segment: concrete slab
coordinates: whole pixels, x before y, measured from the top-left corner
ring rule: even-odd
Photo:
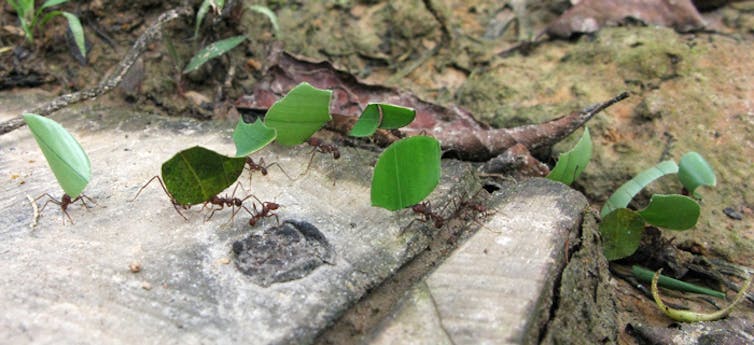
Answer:
[[[516,344],[537,343],[541,331],[546,328],[557,280],[567,260],[567,247],[578,234],[583,212],[588,204],[581,194],[561,184],[542,179],[531,179],[517,183],[505,183],[493,198],[490,209],[495,213],[487,218],[480,230],[458,248],[433,272],[407,295],[402,303],[374,334],[370,344],[423,344],[427,343],[478,344]]]
[[[84,191],[100,205],[87,211],[77,204],[68,209],[76,224],[64,224],[64,215],[55,207],[45,209],[37,227],[31,230],[32,208],[25,197],[49,193],[59,197],[62,193],[27,128],[0,137],[0,261],[0,343],[165,344],[275,344],[308,342],[355,301],[426,247],[429,240],[427,232],[409,230],[399,237],[399,230],[415,217],[407,212],[396,214],[369,206],[369,182],[376,153],[345,148],[339,161],[318,155],[310,173],[294,182],[272,167],[268,176],[254,176],[251,189],[258,198],[283,204],[278,213],[281,219],[305,220],[315,226],[333,248],[335,258],[301,278],[262,288],[233,265],[232,243],[275,224],[274,218],[266,218],[254,229],[247,225],[248,216],[239,216],[229,223],[229,211],[219,211],[206,223],[199,206],[185,212],[190,220],[184,221],[173,209],[158,185],[149,186],[135,202],[128,202],[144,182],[160,171],[160,164],[178,151],[198,144],[228,155],[234,151],[230,136],[233,124],[218,124],[155,116],[91,105],[53,116],[77,137],[92,160],[92,181]],[[443,181],[431,198],[436,205],[465,193],[473,174],[468,164],[445,161]],[[273,148],[257,154],[268,162],[278,161],[292,177],[301,174],[309,159],[309,147],[289,149]],[[128,267],[138,265],[142,268],[136,274]]]

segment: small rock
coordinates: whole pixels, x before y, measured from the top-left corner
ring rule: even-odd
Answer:
[[[142,289],[147,290],[151,290],[152,288],[152,287],[151,283],[144,281],[141,285]]]
[[[137,273],[141,271],[141,264],[138,262],[133,262],[129,264],[129,270],[133,273]]]
[[[742,214],[731,207],[727,207],[723,209],[723,211],[725,214],[727,216],[732,219],[737,220],[741,220],[743,219],[743,215]]]

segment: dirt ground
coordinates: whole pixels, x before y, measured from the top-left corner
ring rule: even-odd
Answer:
[[[573,187],[585,194],[596,210],[621,183],[663,159],[677,159],[687,151],[699,151],[716,170],[718,186],[703,190],[702,215],[696,228],[683,232],[662,231],[651,248],[675,255],[674,264],[703,266],[717,261],[754,269],[754,197],[751,193],[754,175],[754,1],[737,1],[702,13],[708,29],[690,33],[635,23],[565,40],[540,37],[540,32],[569,6],[568,1],[547,1],[532,5],[522,14],[512,1],[345,1],[325,0],[312,2],[268,1],[264,4],[276,14],[281,29],[276,33],[268,17],[236,5],[222,15],[209,15],[193,41],[194,17],[184,17],[166,25],[162,38],[151,44],[117,90],[104,97],[105,102],[129,104],[143,111],[235,122],[231,103],[249,92],[264,75],[265,57],[277,41],[292,55],[327,62],[365,83],[407,90],[428,101],[447,106],[454,104],[468,109],[477,120],[500,128],[549,120],[628,90],[630,97],[589,121],[596,156]],[[32,45],[21,38],[16,17],[5,2],[0,13],[0,89],[37,88],[52,96],[91,87],[111,71],[139,35],[170,5],[165,2],[142,0],[65,4],[65,9],[80,16],[91,48],[87,60],[77,59],[63,19],[55,19],[37,33],[38,38]],[[668,326],[672,322],[660,313],[637,283],[619,278],[622,267],[634,263],[662,265],[659,255],[646,252],[614,265],[614,288],[619,297],[622,343],[638,343],[626,325]],[[241,47],[186,76],[179,73],[193,53],[210,42],[242,33],[249,38]],[[669,179],[654,184],[635,201],[640,206],[654,192],[676,193],[681,187]],[[547,152],[537,152],[538,158],[549,164],[580,137],[579,131]],[[694,270],[675,269],[674,274],[728,291],[721,283]],[[706,300],[671,297],[672,302],[695,309],[715,310]],[[751,299],[732,314],[754,322]],[[728,275],[724,277],[739,285],[741,280]],[[535,44],[523,41],[539,37]]]

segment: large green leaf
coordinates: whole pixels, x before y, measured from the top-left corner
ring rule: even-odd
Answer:
[[[648,185],[660,177],[678,172],[678,167],[674,161],[668,160],[660,163],[640,173],[632,179],[625,183],[612,194],[603,207],[601,211],[601,216],[604,217],[615,209],[627,207],[632,198]]]
[[[236,146],[236,157],[245,157],[261,149],[273,141],[277,136],[276,130],[268,127],[259,119],[250,124],[245,122],[240,118],[233,134],[233,139]]]
[[[242,43],[247,37],[240,35],[218,41],[213,43],[201,50],[193,56],[186,67],[183,71],[184,74],[194,71],[203,65],[203,64],[212,59],[220,56]]]
[[[644,221],[638,213],[632,210],[625,208],[620,208],[613,211],[603,218],[600,225],[600,229],[603,245],[603,253],[608,260],[615,260],[630,256],[638,249],[644,229]]]
[[[651,197],[649,205],[644,209],[639,211],[640,216],[647,222],[658,227],[674,230],[686,230],[695,226],[700,214],[700,206],[696,201],[688,197],[681,195],[666,195],[656,194]]]
[[[195,146],[178,153],[162,165],[162,178],[169,192],[180,205],[191,205],[201,203],[220,193],[235,182],[243,170],[246,158],[236,158],[224,156],[213,151],[199,146]]]
[[[329,112],[329,104],[332,91],[318,89],[303,81],[293,89],[284,97],[276,102],[268,111],[265,117],[265,123],[268,127],[276,129],[278,134],[277,140],[281,145],[291,146],[301,144],[332,118]]]
[[[686,189],[693,195],[698,198],[701,197],[695,192],[698,187],[703,185],[713,187],[716,185],[716,177],[712,168],[702,156],[696,152],[688,152],[681,157],[679,164],[678,178]]]
[[[548,174],[547,178],[556,181],[569,185],[581,174],[590,161],[592,153],[592,144],[588,128],[585,128],[584,132],[576,145],[570,150],[560,155],[559,159],[552,171]]]
[[[415,109],[388,104],[381,104],[371,103],[365,108],[357,122],[351,130],[349,135],[357,137],[365,137],[374,134],[377,128],[392,129],[400,128],[409,124],[414,120],[416,114]]]
[[[72,198],[78,197],[90,180],[91,170],[89,158],[77,140],[57,122],[42,116],[26,113],[23,117],[47,160],[50,167],[64,192]]]
[[[373,206],[381,207],[392,211],[408,207],[418,203],[428,196],[434,189],[439,181],[441,169],[441,151],[439,142],[431,136],[415,136],[396,141],[381,154],[375,168],[371,188],[371,200]]]

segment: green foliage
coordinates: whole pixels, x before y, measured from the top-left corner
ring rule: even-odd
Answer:
[[[711,167],[701,155],[696,152],[688,152],[681,157],[679,164],[679,170],[678,175],[679,179],[688,192],[698,198],[701,198],[696,192],[696,188],[703,185],[713,187],[716,185],[716,178],[713,170]]]
[[[559,159],[555,166],[548,175],[547,178],[556,181],[569,185],[581,174],[588,164],[591,158],[592,152],[592,144],[590,136],[589,129],[585,128],[584,132],[576,145],[570,150],[560,155]]]
[[[695,226],[700,214],[700,207],[698,203],[691,198],[681,195],[666,195],[656,194],[651,197],[649,205],[644,209],[639,211],[639,215],[648,223],[658,227],[673,230],[686,230]]]
[[[193,56],[183,71],[184,74],[189,73],[197,69],[210,60],[224,54],[237,46],[244,41],[247,37],[240,35],[218,41],[211,44],[201,50]]]
[[[280,38],[280,27],[278,22],[277,15],[271,10],[267,7],[259,5],[251,5],[247,7],[252,11],[265,15],[270,21],[273,27],[275,36]]]
[[[660,163],[651,168],[640,173],[617,189],[606,202],[601,211],[601,216],[604,217],[615,209],[627,207],[635,195],[652,182],[661,177],[670,174],[678,173],[678,167],[674,161],[669,160]]]
[[[278,136],[277,140],[281,145],[292,146],[303,143],[332,118],[329,112],[330,97],[333,91],[318,89],[305,82],[298,85],[284,97],[276,102],[268,111],[265,117],[265,124],[269,127],[277,130]]]
[[[724,293],[679,280],[666,276],[660,275],[658,282],[660,286],[671,289],[688,292],[704,294],[720,298],[725,298],[726,296]],[[640,266],[634,265],[632,267],[632,274],[641,281],[647,282],[651,282],[654,274],[654,272]]]
[[[205,17],[212,7],[214,13],[220,14],[224,7],[224,0],[204,0],[200,6],[197,12],[195,23],[194,38],[197,38],[199,29]]]
[[[349,133],[350,136],[359,137],[366,137],[374,134],[378,128],[389,129],[396,129],[407,125],[413,121],[416,114],[415,109],[388,104],[368,104],[357,122]]]
[[[441,151],[439,142],[434,138],[427,136],[415,136],[396,141],[381,154],[374,170],[371,188],[371,197],[372,205],[394,211],[417,204],[429,195],[439,182],[441,167]]]
[[[49,8],[68,2],[70,0],[47,0],[39,8],[35,10],[34,0],[6,0],[16,12],[18,16],[21,26],[27,40],[30,42],[34,42],[34,32],[38,26],[43,26],[50,20],[57,16],[62,16],[66,18],[78,48],[82,56],[86,57],[86,50],[84,33],[83,28],[78,18],[74,15],[68,12],[60,11],[48,11]]]
[[[638,249],[644,228],[644,221],[638,213],[632,210],[625,208],[620,208],[615,210],[602,219],[600,226],[600,231],[603,242],[603,253],[608,260],[615,260],[630,256]]]
[[[277,135],[277,130],[268,127],[258,118],[253,124],[245,123],[242,118],[240,118],[233,134],[233,139],[236,146],[236,157],[242,157],[247,156],[261,149],[276,139]]]
[[[58,123],[50,119],[34,114],[25,113],[23,117],[37,142],[63,191],[72,198],[78,197],[90,180],[91,170],[89,158],[75,138]]]
[[[245,158],[237,158],[224,156],[213,151],[199,146],[195,146],[178,153],[162,165],[162,178],[168,191],[180,205],[190,205],[202,203],[226,189],[237,180],[244,168]]]

